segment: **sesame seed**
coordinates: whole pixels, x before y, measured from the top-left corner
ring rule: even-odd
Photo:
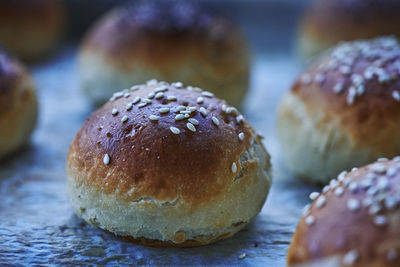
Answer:
[[[121,119],[121,122],[124,123],[128,120],[128,118],[125,114]]]
[[[314,224],[315,222],[315,218],[311,215],[310,215],[306,217],[305,220],[306,225],[310,226]]]
[[[164,97],[164,93],[162,92],[158,92],[155,96],[156,99],[162,99]]]
[[[320,84],[324,82],[325,80],[325,76],[323,74],[319,73],[317,74],[316,74],[315,78],[315,82],[319,83]]]
[[[175,96],[167,96],[167,100],[172,101],[176,101],[177,99],[177,97]]]
[[[191,111],[187,110],[183,110],[179,112],[182,114],[191,114]]]
[[[142,100],[144,102],[148,104],[151,104],[152,102],[152,100],[146,98]]]
[[[184,114],[179,114],[177,115],[176,115],[174,119],[177,121],[185,119],[185,118]]]
[[[172,133],[177,135],[180,134],[180,130],[178,128],[174,127],[170,127],[170,130]]]
[[[188,111],[193,112],[197,110],[197,108],[195,107],[188,107],[187,110],[190,110]]]
[[[128,93],[124,93],[124,97],[127,98],[131,95]]]
[[[138,108],[141,108],[146,106],[148,104],[146,103],[140,103],[138,106]]]
[[[136,103],[140,102],[141,98],[139,97],[135,97],[132,102],[132,104],[138,104]]]
[[[358,252],[354,250],[352,250],[348,252],[344,255],[343,260],[343,264],[346,265],[353,265],[357,260],[359,256]]]
[[[327,185],[323,187],[322,192],[325,193],[331,188],[329,187],[331,186]]]
[[[351,169],[351,172],[354,172],[358,170],[358,168],[354,167]]]
[[[387,218],[385,217],[387,216],[381,215],[377,215],[379,216],[375,216],[373,220],[373,223],[377,226],[385,226],[388,222]]]
[[[302,83],[307,85],[311,83],[312,79],[310,74],[303,74],[301,77],[301,81]]]
[[[199,104],[202,104],[204,102],[204,98],[202,97],[198,97],[196,101],[198,105]]]
[[[195,132],[196,132],[196,129],[194,125],[190,123],[187,123],[186,126],[190,131]]]
[[[397,156],[393,158],[393,161],[400,162],[400,156]]]
[[[338,196],[342,196],[344,192],[344,191],[343,187],[337,187],[334,192],[335,195]]]
[[[326,197],[322,195],[318,197],[315,204],[317,208],[321,208],[325,205],[326,201]]]
[[[354,181],[352,181],[348,186],[348,187],[351,192],[355,192],[357,190],[358,186],[356,182]]]
[[[186,109],[186,107],[181,105],[177,107],[177,111],[182,111]]]
[[[238,258],[241,260],[245,258],[247,256],[246,253],[241,253],[243,254],[240,254]]]
[[[349,75],[351,73],[351,69],[350,67],[346,65],[343,65],[339,67],[339,71],[343,74],[345,75]]]
[[[164,86],[159,87],[154,90],[155,93],[163,92],[168,91],[168,87],[164,85]]]
[[[371,167],[372,171],[374,171],[376,173],[382,174],[386,173],[387,169],[385,165],[377,164],[376,164]]]
[[[308,204],[304,206],[302,210],[302,214],[303,216],[307,216],[309,214],[311,206],[311,204]]]
[[[135,91],[139,90],[141,86],[139,85],[134,85],[136,86],[132,86],[129,90],[131,91]]]
[[[386,257],[388,261],[393,261],[397,259],[398,258],[398,254],[396,250],[394,249],[390,249],[387,253]]]
[[[245,138],[245,134],[242,132],[238,134],[238,137],[240,141],[243,141]]]
[[[311,194],[310,192],[309,198],[312,200],[314,200],[321,194],[317,192],[313,192]]]
[[[206,97],[211,98],[215,95],[214,94],[208,91],[204,91],[203,90],[202,95]]]
[[[395,90],[392,92],[392,96],[396,101],[400,102],[400,95],[399,91]]]
[[[220,124],[219,120],[215,117],[213,115],[212,120],[212,122],[217,126],[221,125]]]
[[[186,118],[189,118],[191,116],[188,114],[184,114],[185,119]]]
[[[113,108],[111,114],[112,112],[113,117],[114,116],[118,114],[118,110],[115,108]]]
[[[150,115],[149,118],[151,121],[158,121],[159,120],[159,116],[155,115]]]
[[[103,163],[106,165],[108,165],[110,162],[110,158],[108,154],[105,154],[103,159]]]
[[[200,124],[199,123],[198,120],[197,120],[193,118],[189,118],[188,121],[194,125],[196,126]]]
[[[360,208],[360,202],[356,199],[349,199],[347,202],[347,206],[350,211],[358,211]]]
[[[394,176],[396,174],[397,170],[396,168],[392,167],[388,169],[386,175],[390,177]]]
[[[157,84],[159,82],[155,79],[152,79],[148,81],[145,83],[149,86],[152,86]]]
[[[333,88],[334,93],[338,94],[343,91],[344,88],[342,87],[344,87],[342,83],[337,83],[339,84],[336,84]]]
[[[388,161],[388,158],[383,158],[385,157],[381,158],[378,158],[377,161],[379,162],[383,162]]]
[[[207,116],[207,112],[205,108],[204,107],[200,107],[199,111],[203,117],[206,117]]]
[[[169,113],[170,109],[168,108],[160,108],[159,111],[161,114]]]
[[[126,110],[128,111],[132,109],[133,105],[132,103],[128,103],[126,106]]]
[[[234,163],[233,161],[232,166],[231,168],[233,173],[236,173],[237,171],[237,166],[235,162]]]
[[[373,204],[369,207],[368,212],[370,215],[374,215],[380,212],[382,209],[380,205],[376,203]],[[373,201],[372,198],[371,200]]]
[[[147,97],[150,99],[154,98],[155,97],[155,93],[154,92],[150,92]]]
[[[343,181],[345,177],[345,176],[347,173],[347,171],[343,171],[339,174],[338,179],[339,181]]]
[[[182,82],[176,82],[172,83],[172,87],[173,86],[177,88],[182,88],[183,86]]]

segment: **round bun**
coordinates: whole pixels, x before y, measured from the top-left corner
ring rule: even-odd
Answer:
[[[37,101],[36,94],[33,83],[29,75],[23,66],[17,61],[9,56],[4,52],[0,50],[0,138],[0,160],[6,156],[13,152],[27,142],[31,133],[36,125],[37,115]]]
[[[314,2],[309,9],[307,9],[300,24],[298,45],[299,51],[304,57],[309,57],[317,54],[337,44],[342,41],[349,41],[372,38],[387,35],[393,35],[400,36],[400,15],[400,1],[395,0],[320,0]]]
[[[400,46],[395,38],[384,38],[348,43],[339,46],[312,64],[310,68],[299,77],[289,93],[285,95],[280,105],[278,113],[278,131],[287,165],[292,170],[294,174],[306,181],[316,183],[325,183],[338,174],[341,170],[364,165],[372,162],[381,157],[392,157],[400,153]]]
[[[63,6],[59,0],[0,0],[0,43],[10,51],[22,59],[27,60],[35,60],[49,53],[61,36],[64,24],[65,16],[65,11]]]
[[[270,158],[262,143],[261,139],[235,108],[228,106],[209,92],[197,88],[189,87],[183,88],[181,82],[170,84],[153,80],[144,85],[140,85],[116,94],[89,118],[77,134],[69,150],[67,164],[68,194],[76,213],[91,224],[145,245],[185,247],[203,245],[230,237],[246,225],[261,209],[268,193],[271,182],[270,165]]]
[[[390,161],[386,159],[381,159],[377,162],[359,169],[354,168],[350,173],[343,172],[327,186],[323,190],[321,194],[314,192],[309,197],[314,200],[312,204],[305,207],[303,216],[295,232],[288,254],[288,266],[352,266],[373,267],[400,266],[400,209],[399,205],[400,199],[400,156]]]
[[[179,80],[184,83],[206,88],[220,98],[225,100],[230,104],[239,107],[248,89],[249,77],[249,55],[244,36],[232,22],[221,16],[204,10],[197,6],[179,1],[142,1],[141,4],[126,6],[113,10],[100,20],[87,35],[82,45],[79,57],[80,74],[83,87],[95,104],[104,103],[117,88],[126,88],[133,84],[138,84],[154,78],[171,82]]]

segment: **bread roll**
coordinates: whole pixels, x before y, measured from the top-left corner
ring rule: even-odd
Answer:
[[[307,205],[293,238],[288,255],[288,266],[294,267],[307,266],[343,266],[366,267],[379,267],[400,266],[400,210],[399,206],[400,196],[400,156],[392,160],[381,159],[377,162],[359,169],[353,169],[350,173],[344,172],[326,186],[321,194],[314,192],[309,197],[314,200],[311,205]]]
[[[0,50],[0,137],[0,160],[2,160],[7,156],[19,148],[27,142],[36,124],[37,116],[37,103],[36,92],[32,81],[29,75],[23,66],[16,60],[12,58],[3,51]]]
[[[241,31],[230,21],[220,15],[206,11],[199,7],[182,1],[143,1],[139,4],[120,7],[111,11],[98,21],[84,39],[79,55],[79,63],[82,86],[90,98],[95,104],[104,103],[117,88],[125,88],[133,84],[142,83],[153,78],[164,80],[171,82],[179,80],[187,84],[195,85],[209,90],[232,105],[239,106],[243,100],[248,88],[249,78],[249,56],[247,44]]]
[[[70,148],[67,159],[68,195],[76,213],[91,224],[133,241],[152,246],[173,246],[186,247],[203,245],[230,237],[246,225],[262,208],[271,184],[270,157],[263,145],[261,139],[235,108],[230,107],[207,91],[191,87],[183,88],[180,82],[170,84],[153,80],[144,85],[135,86],[122,92],[115,93],[111,100],[89,117],[77,134]]]
[[[27,60],[36,60],[46,55],[52,50],[62,34],[65,22],[65,11],[61,1],[57,0],[0,0],[0,44],[4,45],[7,49],[22,59]]]
[[[400,45],[396,39],[387,37],[364,41],[359,41],[340,45],[316,61],[297,79],[290,92],[285,95],[280,105],[278,113],[278,131],[287,165],[295,175],[306,181],[314,183],[325,183],[338,174],[341,170],[364,165],[372,162],[381,157],[392,157],[400,153]]]
[[[394,0],[316,0],[306,11],[302,17],[300,24],[298,42],[298,50],[303,57],[315,56],[326,49],[336,45],[342,41],[352,41],[360,39],[365,39],[388,35],[393,35],[400,36],[400,16],[398,15],[400,11],[400,1]]]

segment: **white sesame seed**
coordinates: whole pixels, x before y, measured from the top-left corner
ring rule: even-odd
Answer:
[[[236,122],[239,123],[243,122],[244,121],[244,117],[242,115],[238,115],[236,118]]]
[[[397,169],[393,167],[389,167],[391,168],[388,168],[386,175],[390,177],[394,176],[397,172]]]
[[[188,114],[184,114],[185,119],[186,118],[189,118],[191,116]]]
[[[198,120],[197,120],[193,118],[189,118],[188,121],[194,125],[196,126],[200,124],[199,123]]]
[[[164,97],[164,93],[162,92],[158,92],[155,96],[156,99],[162,99]]]
[[[232,166],[231,168],[233,173],[236,173],[237,171],[237,166],[235,162],[234,163],[233,161]]]
[[[352,181],[348,186],[348,187],[351,192],[355,192],[357,190],[358,186],[356,182],[354,181]]]
[[[159,120],[159,116],[155,115],[150,115],[149,118],[151,121],[158,121]]]
[[[155,93],[154,92],[150,92],[147,97],[150,99],[154,98],[155,97]]]
[[[202,95],[206,97],[211,98],[215,95],[214,94],[208,91],[204,91],[203,90]]]
[[[377,161],[379,162],[383,162],[388,161],[388,158],[387,158],[381,157],[383,158],[378,158]]]
[[[177,107],[177,111],[182,111],[186,109],[186,107],[181,105]]]
[[[168,108],[160,108],[159,111],[161,114],[169,113],[170,111],[170,109]]]
[[[129,90],[131,91],[135,91],[139,90],[141,86],[139,85],[134,85],[136,86],[132,86]]]
[[[172,133],[177,135],[180,134],[180,130],[178,128],[174,127],[170,127],[170,130]]]
[[[350,266],[354,264],[357,260],[359,256],[358,252],[354,250],[352,250],[348,252],[344,255],[343,259],[343,263],[344,265],[348,265]]]
[[[204,107],[200,107],[199,111],[203,117],[206,117],[207,116],[207,112],[205,108]]]
[[[333,88],[334,93],[338,94],[343,91],[343,87],[344,87],[342,83],[337,83],[339,84],[336,84]]]
[[[196,129],[194,125],[190,123],[187,123],[186,126],[190,131],[195,132],[196,132]]]
[[[400,95],[399,91],[395,90],[392,92],[392,96],[396,101],[400,102]]]
[[[349,199],[347,202],[347,206],[350,211],[358,211],[360,208],[360,202],[356,199]]]
[[[155,89],[154,92],[156,93],[168,91],[168,87],[164,85],[165,86],[161,86]]]
[[[105,154],[103,159],[103,163],[106,165],[108,165],[110,162],[110,158],[108,154]]]
[[[172,83],[172,87],[173,86],[177,88],[182,88],[183,86],[182,82],[176,82]]]
[[[202,97],[198,97],[196,101],[198,105],[199,104],[202,104],[204,102],[204,98]]]
[[[212,120],[212,122],[217,126],[221,125],[220,124],[219,120],[215,117],[213,115]]]
[[[343,187],[337,187],[334,192],[335,195],[338,196],[342,196],[344,192],[344,191]]]
[[[128,120],[128,118],[125,114],[121,119],[121,122],[124,123]]]
[[[152,79],[148,81],[145,83],[149,86],[153,86],[159,83],[158,82],[156,79]]]
[[[182,120],[185,118],[184,114],[177,114],[174,119],[177,121]]]
[[[400,156],[397,156],[393,158],[393,161],[400,162]]]
[[[240,254],[238,258],[241,260],[245,258],[247,255],[246,253],[241,253],[243,254]]]
[[[376,186],[378,189],[383,190],[387,189],[389,185],[389,182],[387,178],[385,177],[381,177],[378,181],[378,182]]]
[[[386,257],[388,261],[393,261],[397,259],[398,258],[398,254],[396,250],[394,249],[390,249],[387,253]]]
[[[326,197],[322,195],[320,195],[317,199],[315,203],[315,204],[317,208],[321,208],[325,205],[326,201]]]
[[[240,141],[243,141],[245,138],[245,134],[242,132],[238,134],[238,137]]]
[[[140,103],[138,106],[138,108],[141,108],[146,106],[148,104],[146,103]]]
[[[311,215],[310,215],[306,217],[305,220],[306,225],[310,226],[314,224],[315,222],[315,218]]]
[[[112,112],[113,117],[114,116],[118,114],[118,110],[115,108],[113,108],[111,114]]]
[[[128,103],[126,106],[126,110],[128,111],[132,109],[133,105],[132,103]]]
[[[177,97],[175,96],[170,95],[172,96],[167,96],[167,100],[172,101],[176,101],[177,99]]]
[[[197,108],[195,107],[188,107],[187,110],[190,110],[188,111],[193,112],[197,110]]]
[[[386,173],[387,169],[388,168],[384,165],[380,164],[376,164],[372,165],[371,169],[376,173],[382,174]]]
[[[182,114],[191,114],[191,111],[187,110],[183,110],[179,112]]]
[[[302,210],[302,214],[303,216],[307,216],[309,214],[311,206],[311,204],[308,204],[304,206]]]
[[[141,98],[140,100],[140,97],[135,97],[132,102],[132,104],[138,104],[136,103],[140,102]]]
[[[339,67],[339,71],[343,74],[345,75],[349,75],[351,73],[351,69],[350,67],[346,65],[343,65]]]
[[[144,102],[148,104],[151,104],[152,102],[152,100],[146,98],[142,100]]]
[[[381,215],[377,215],[379,216],[375,216],[373,220],[373,223],[377,226],[383,226],[387,224],[388,222],[387,218],[385,217],[387,216]]]
[[[338,179],[339,181],[343,181],[345,177],[345,176],[347,173],[347,171],[343,171],[339,174]]]
[[[382,210],[381,206],[377,203],[372,203],[370,206],[368,210],[368,212],[370,215],[374,215],[378,213]],[[371,197],[372,202],[373,202],[372,198]]]
[[[325,193],[331,188],[329,187],[331,186],[327,185],[323,187],[322,192]]]
[[[320,84],[324,82],[325,80],[325,76],[321,73],[317,73],[319,74],[316,74],[315,78],[315,82],[319,83]]]
[[[397,207],[398,202],[397,201],[395,198],[391,197],[386,197],[385,201],[384,199],[384,204],[387,209],[392,210]]]
[[[127,98],[131,95],[128,93],[124,93],[124,97]]]
[[[314,200],[321,194],[317,192],[313,192],[311,194],[310,192],[309,198],[312,200]]]
[[[336,179],[332,179],[331,181],[330,179],[329,185],[332,189],[336,188],[338,185],[339,184],[337,180]]]

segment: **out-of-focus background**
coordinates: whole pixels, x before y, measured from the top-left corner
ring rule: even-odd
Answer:
[[[230,239],[208,246],[190,249],[160,248],[149,248],[124,241],[87,224],[73,213],[66,196],[64,166],[69,145],[77,131],[93,110],[80,88],[76,66],[76,53],[83,35],[91,24],[102,14],[114,6],[127,1],[105,0],[72,0],[66,1],[68,12],[67,34],[54,54],[44,60],[29,64],[29,69],[33,75],[37,87],[40,106],[39,122],[33,135],[31,144],[23,151],[0,165],[0,265],[79,265],[100,264],[123,265],[225,265],[284,266],[288,247],[303,206],[308,202],[307,195],[315,189],[295,182],[282,165],[275,133],[275,113],[280,97],[288,89],[303,65],[295,56],[294,47],[298,18],[309,1],[277,0],[240,0],[198,1],[212,8],[218,9],[235,20],[247,35],[252,52],[250,89],[244,105],[244,114],[257,130],[265,136],[265,145],[272,155],[274,167],[274,185],[261,214],[245,229]]]

